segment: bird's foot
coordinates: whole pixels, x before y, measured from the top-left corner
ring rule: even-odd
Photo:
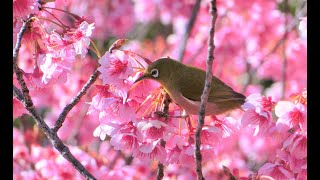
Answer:
[[[162,111],[155,111],[154,114],[155,114],[161,118],[161,117],[170,118],[181,118],[185,119],[189,117],[189,115],[184,115],[176,116],[172,116],[167,114]]]
[[[162,111],[155,111],[154,114],[161,118],[163,117],[167,118],[170,116]]]

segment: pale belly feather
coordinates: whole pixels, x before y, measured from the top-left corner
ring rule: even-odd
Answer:
[[[199,113],[200,107],[200,101],[193,101],[186,98],[179,92],[175,91],[170,91],[169,95],[173,100],[176,103],[185,109],[185,110],[188,114],[192,114],[196,115]],[[207,102],[206,106],[206,110],[205,115],[212,115],[219,114],[221,113],[219,109],[216,104],[208,102]]]

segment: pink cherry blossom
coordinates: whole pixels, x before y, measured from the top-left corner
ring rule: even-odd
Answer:
[[[101,103],[102,103],[103,110],[99,113],[99,118],[100,122],[106,124],[110,122],[120,124],[128,122],[135,120],[136,116],[134,110],[129,106],[127,102],[124,103],[122,98],[118,97],[107,97],[109,98],[104,98]]]
[[[142,121],[138,122],[136,126],[144,136],[144,139],[157,139],[162,138],[163,135],[167,126],[167,124],[159,120],[155,120],[151,119],[150,120]]]
[[[306,117],[306,109],[304,105],[300,103],[296,104],[293,103],[288,101],[279,101],[275,107],[275,113],[279,118],[277,122],[277,125],[281,123],[287,125],[291,128],[298,128],[302,130],[306,130],[306,122],[307,124]]]
[[[184,164],[186,166],[195,168],[195,162],[194,153],[195,145],[189,145],[191,146],[186,146],[184,147],[179,159],[180,163],[180,164]],[[200,149],[202,156],[202,161],[203,163],[209,161],[211,160],[209,159],[213,159],[215,154],[214,149],[212,146],[208,145],[201,145]]]
[[[120,126],[120,128],[116,132],[114,131],[111,133],[109,134],[112,136],[110,142],[113,147],[117,150],[122,150],[126,151],[133,152],[137,149],[139,144],[138,143],[142,141],[142,135],[135,126],[134,126],[130,123]]]
[[[307,180],[307,171],[308,170],[304,169],[299,173],[298,174],[296,178],[296,180]]]
[[[210,126],[204,126],[201,133],[201,143],[209,145],[214,146],[218,144],[222,138],[222,129],[216,128],[218,127]]]
[[[241,107],[246,111],[241,120],[241,123],[243,127],[248,126],[255,128],[254,136],[255,134],[256,136],[259,132],[262,133],[266,133],[269,128],[270,128],[272,124],[271,118],[271,111],[274,104],[274,103],[270,97],[267,98],[259,94],[250,94],[246,99],[246,101]]]
[[[279,164],[267,163],[260,167],[260,168],[258,172],[258,175],[263,176],[261,175],[268,176],[269,176],[275,179],[280,180],[294,180],[294,176],[292,172],[290,172],[290,170],[282,165]]]
[[[26,83],[27,83],[30,90],[44,88],[45,84],[42,82],[42,78],[43,74],[40,70],[39,67],[36,66],[33,71],[32,73],[24,73],[24,77],[26,78]]]
[[[133,75],[133,70],[131,64],[131,58],[123,52],[118,50],[114,50],[111,55],[108,51],[107,53],[99,59],[99,63],[102,65],[97,69],[101,72],[100,78],[103,80],[103,84],[111,84],[115,86],[121,85],[123,81],[130,77],[129,76]]]
[[[42,78],[42,82],[46,84],[47,84],[51,81],[55,82],[62,83],[66,82],[67,78],[67,76],[69,73],[71,69],[75,59],[75,52],[71,43],[66,40],[57,33],[56,32],[52,32],[48,37],[46,40],[46,44],[47,50],[50,52],[47,52],[44,58],[42,58],[38,59],[38,63],[41,70],[44,73]]]
[[[189,142],[190,135],[185,132],[181,132],[184,134],[178,134],[177,129],[176,130],[175,128],[176,132],[171,132],[175,130],[171,130],[170,125],[167,130],[169,130],[168,131],[164,133],[163,138],[166,142],[166,148],[169,149],[173,149],[177,147],[180,149],[183,149],[183,145],[184,146],[189,144],[188,140]]]
[[[60,57],[63,59],[75,59],[75,51],[73,47],[72,42],[62,36],[58,33],[54,31],[52,31],[47,37],[44,42],[45,42],[47,50],[51,53],[53,53],[55,57]]]
[[[160,145],[160,139],[157,140],[150,143],[142,143],[138,148],[133,154],[133,157],[135,157],[143,161],[144,160],[157,160],[161,162],[162,163],[164,163],[166,158],[166,152],[165,148]]]
[[[108,85],[104,86],[98,85],[96,85],[97,93],[92,99],[92,101],[88,103],[90,106],[87,113],[89,115],[93,115],[98,117],[99,113],[103,110],[104,106],[103,107],[105,99],[106,98],[111,97],[113,95],[110,91],[110,86]]]
[[[84,21],[83,21],[75,31],[76,32],[72,32],[72,37],[71,37],[75,51],[76,54],[80,54],[82,59],[87,54],[88,50],[87,50],[90,44],[90,38],[92,34],[94,27],[94,23],[89,24],[88,22]]]
[[[151,80],[145,80],[138,83],[140,84],[136,86],[132,89],[131,90],[128,98],[133,99],[141,103],[142,102],[146,99],[146,97],[151,95],[155,96],[159,94],[160,93],[160,89],[156,90],[155,89],[159,88],[160,84],[155,81]],[[139,77],[135,77],[132,79],[136,79]],[[153,93],[152,93],[153,91],[158,91]],[[135,73],[138,74],[140,73]]]
[[[213,122],[210,123],[214,128],[210,130],[216,131],[213,129],[217,128],[220,130],[217,132],[217,136],[220,137],[224,138],[228,137],[234,133],[237,133],[238,129],[236,124],[235,124],[237,120],[231,117],[223,117],[225,118],[221,120],[213,117]]]
[[[268,130],[272,125],[271,117],[268,114],[268,117],[262,116],[258,114],[258,113],[253,110],[250,110],[246,111],[241,120],[242,126],[245,127],[247,126],[255,128],[254,136],[255,135],[259,134],[257,133],[263,134],[267,132]]]
[[[93,135],[94,137],[98,137],[102,140],[106,140],[105,139],[107,135],[109,136],[113,136],[120,128],[120,125],[116,124],[101,124],[94,130]]]
[[[180,164],[180,161],[179,161],[182,150],[177,146],[176,147],[172,149],[168,149],[166,145],[167,154],[166,161],[166,165],[173,164]]]
[[[130,152],[135,151],[138,147],[139,146],[138,141],[139,143],[137,136],[133,133],[117,133],[111,138],[110,142],[113,147],[114,145],[114,149],[116,150],[120,150],[124,151],[126,150]]]
[[[291,155],[292,156],[298,159],[306,158],[307,156],[307,139],[306,135],[297,132],[293,134],[283,143],[283,148],[287,148]]]
[[[63,83],[67,81],[67,74],[70,72],[73,61],[72,59],[68,60],[65,60],[60,57],[56,57],[54,54],[48,53],[45,58],[44,57],[40,65],[40,68],[44,73],[42,77],[42,82],[45,84],[47,84],[52,81],[60,83]]]

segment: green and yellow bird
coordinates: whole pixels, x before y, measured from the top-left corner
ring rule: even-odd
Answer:
[[[158,82],[163,86],[174,102],[184,108],[187,114],[198,114],[200,107],[201,97],[205,84],[206,72],[200,69],[191,66],[185,65],[175,60],[168,58],[160,58],[155,61],[146,68],[144,74],[135,81],[135,83],[142,80],[147,79],[152,79]],[[206,106],[206,111],[205,115],[216,115],[227,112],[227,111],[238,108],[245,102],[245,96],[235,91],[230,87],[219,79],[213,75],[212,80],[211,90],[208,98],[208,102]]]

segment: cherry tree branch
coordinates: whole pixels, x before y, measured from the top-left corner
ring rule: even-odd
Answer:
[[[17,66],[16,62],[13,62],[14,73],[15,71],[17,78],[17,79],[21,87],[24,100],[22,102],[25,107],[30,113],[34,118],[37,125],[43,132],[47,137],[55,148],[60,152],[62,156],[70,162],[73,166],[76,169],[84,176],[88,179],[95,179],[93,175],[91,175],[79,161],[73,156],[68,147],[64,145],[62,141],[54,131],[52,131],[39,114],[35,107],[29,94],[29,91],[23,78],[22,72],[20,68]]]
[[[185,50],[187,42],[187,41],[189,37],[195,21],[200,7],[201,0],[197,0],[192,10],[191,16],[187,24],[185,34],[184,34],[180,48],[178,52],[178,59],[181,63],[182,62],[184,55]]]
[[[204,178],[202,172],[202,157],[200,149],[201,143],[201,131],[204,123],[205,111],[205,107],[208,100],[208,96],[211,88],[212,76],[212,66],[214,58],[214,54],[213,54],[215,46],[214,45],[214,40],[215,24],[217,17],[217,13],[216,2],[215,0],[211,0],[210,3],[210,9],[209,11],[211,15],[210,27],[211,26],[209,34],[208,45],[208,54],[206,64],[206,77],[205,86],[203,92],[201,96],[201,101],[199,114],[198,119],[198,123],[195,135],[196,142],[195,143],[195,149],[196,167],[196,171],[198,180],[203,180]]]
[[[28,23],[30,20],[31,16],[30,15],[26,21],[23,24],[17,36],[17,40],[16,45],[13,51],[13,68],[22,91],[22,92],[14,86],[13,91],[17,98],[22,102],[24,106],[29,112],[33,117],[37,125],[43,132],[47,137],[55,148],[60,152],[62,156],[70,162],[73,166],[76,169],[85,177],[88,179],[97,179],[92,175],[91,175],[79,161],[73,156],[68,147],[64,145],[62,141],[58,136],[56,132],[52,131],[39,114],[35,107],[31,98],[29,94],[29,91],[23,78],[22,70],[18,66],[16,61],[21,45],[22,36],[26,30]]]
[[[164,101],[163,102],[164,106],[162,111],[163,111],[164,114],[168,114],[169,110],[169,105],[171,102],[171,101],[170,97],[168,93],[165,93]],[[162,163],[158,162],[157,179],[157,180],[161,180],[164,176],[164,165]],[[165,147],[166,142],[162,139],[161,138],[160,144],[161,142],[161,146]],[[169,121],[168,120],[168,116],[165,116],[165,122]]]
[[[32,15],[29,15],[27,19],[27,20],[24,21],[22,27],[20,29],[19,33],[17,35],[17,39],[15,47],[13,51],[13,62],[17,62],[16,61],[18,54],[19,50],[21,46],[22,37],[25,32],[27,28],[27,27],[31,21],[31,19]]]
[[[22,93],[17,87],[13,85],[13,94],[16,98],[17,97],[18,100],[22,102],[24,101],[24,98]]]
[[[57,132],[62,125],[67,115],[71,110],[80,100],[82,96],[86,94],[87,91],[90,87],[96,80],[100,74],[101,73],[97,70],[95,70],[95,71],[90,77],[86,84],[85,84],[81,90],[71,101],[63,110],[59,116],[59,117],[56,122],[53,128],[52,127],[53,132]]]

